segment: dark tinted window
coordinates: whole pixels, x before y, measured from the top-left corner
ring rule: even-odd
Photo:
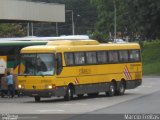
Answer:
[[[132,62],[136,61],[140,61],[140,51],[138,50],[131,50],[130,49],[129,54],[130,61],[134,61]]]
[[[78,65],[85,64],[85,57],[84,52],[78,52],[74,53],[75,60],[75,64]]]
[[[118,62],[118,52],[116,51],[110,51],[108,52],[109,58],[109,62],[114,63]]]
[[[86,52],[86,59],[88,64],[93,64],[97,63],[96,56],[96,52]]]
[[[56,57],[57,59],[57,74],[59,75],[61,72],[63,67],[62,58],[62,53],[57,53]]]
[[[104,51],[98,51],[97,54],[97,62],[100,63],[106,63],[107,61],[107,53]]]
[[[66,65],[73,65],[74,63],[73,53],[65,53],[65,61]]]
[[[124,50],[123,51],[119,51],[119,60],[122,62],[128,62],[128,51]]]

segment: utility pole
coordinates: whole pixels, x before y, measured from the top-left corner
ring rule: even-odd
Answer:
[[[72,35],[75,35],[75,31],[74,18],[74,14],[73,10],[66,10],[66,12],[71,12],[72,16]]]
[[[30,30],[29,21],[27,24],[27,36],[31,35],[30,34]]]
[[[57,37],[59,33],[58,32],[58,23],[56,21],[56,35]]]
[[[116,27],[117,21],[116,18],[117,20],[116,15],[116,10],[117,12],[116,7],[116,1],[114,0],[114,39],[116,39],[116,31],[117,33]]]
[[[31,24],[31,28],[32,36],[34,35],[33,25],[33,21]]]

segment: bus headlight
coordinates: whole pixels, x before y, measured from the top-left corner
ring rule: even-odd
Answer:
[[[46,89],[56,89],[56,85],[54,84],[50,85],[46,85],[46,87],[45,85]]]
[[[19,84],[18,87],[18,89],[23,89],[24,87],[24,86]]]
[[[49,85],[48,88],[51,89],[52,89],[52,85]]]
[[[46,85],[45,88],[48,89],[52,89],[52,85]]]

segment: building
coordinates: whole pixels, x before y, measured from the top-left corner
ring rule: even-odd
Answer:
[[[32,2],[16,0],[0,0],[0,20],[16,20],[29,21],[33,21],[50,22],[65,22],[65,5],[63,4],[50,3],[36,2]]]

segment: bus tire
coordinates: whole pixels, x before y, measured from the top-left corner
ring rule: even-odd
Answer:
[[[117,95],[124,95],[125,91],[125,82],[124,81],[120,81],[119,85],[116,92]]]
[[[33,97],[35,98],[35,102],[40,102],[41,98],[38,96]]]
[[[70,101],[73,97],[73,91],[69,85],[66,91],[66,93],[64,97],[65,101]]]
[[[83,98],[84,94],[78,94],[78,96],[77,94],[78,98]]]
[[[106,95],[111,97],[115,95],[116,87],[115,82],[112,81],[109,86],[109,89],[106,93]]]
[[[1,96],[3,99],[5,95],[2,91]]]
[[[91,97],[97,97],[99,93],[89,93],[88,96]]]

